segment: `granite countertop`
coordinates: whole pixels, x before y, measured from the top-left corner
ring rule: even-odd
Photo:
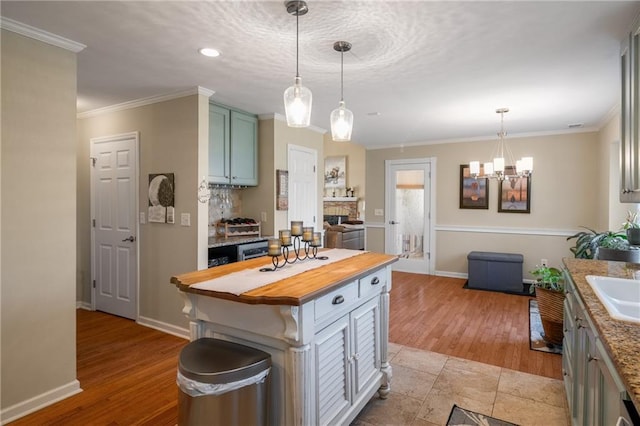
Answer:
[[[208,237],[208,248],[226,246],[231,245],[248,243],[260,241],[265,241],[272,237],[265,236],[250,235],[246,236],[228,237],[227,238],[219,236],[213,237]]]
[[[590,316],[593,320],[595,326],[619,373],[636,408],[640,411],[640,350],[640,324],[612,319],[598,297],[587,282],[585,276],[592,275],[637,279],[640,273],[640,264],[609,261],[564,258],[563,261],[568,270]]]

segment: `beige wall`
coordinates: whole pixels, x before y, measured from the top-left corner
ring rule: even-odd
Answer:
[[[529,154],[534,157],[534,173],[531,184],[531,214],[497,213],[498,182],[490,181],[489,210],[459,209],[459,166],[474,159],[483,160],[494,150],[495,140],[417,146],[367,151],[366,181],[368,189],[366,201],[367,224],[382,225],[385,218],[373,216],[373,209],[384,209],[384,181],[385,159],[423,158],[432,157],[437,158],[435,223],[436,229],[436,273],[460,275],[467,273],[466,255],[473,250],[523,253],[525,260],[524,271],[531,270],[544,257],[553,265],[561,265],[562,257],[571,255],[566,237],[580,226],[597,227],[603,219],[602,210],[606,211],[606,195],[600,181],[602,173],[598,172],[601,162],[600,137],[598,133],[573,133],[569,134],[540,137],[509,137],[507,141],[516,159]],[[368,249],[384,249],[384,232],[380,229],[368,228]],[[381,191],[370,191],[379,187]]]
[[[259,171],[260,179],[258,187],[244,189],[242,194],[243,214],[252,217],[260,217],[260,212],[266,212],[268,220],[263,229],[263,235],[275,235],[278,230],[290,228],[287,210],[276,210],[275,205],[276,185],[275,170],[288,170],[288,146],[291,144],[317,150],[318,165],[320,169],[324,157],[323,140],[323,134],[315,130],[304,128],[292,128],[287,126],[286,122],[277,118],[266,118],[259,121]],[[317,228],[322,226],[322,173],[318,173]]]
[[[2,249],[1,290],[1,404],[3,420],[7,420],[7,409],[48,392],[77,389],[76,374],[76,336],[75,331],[76,277],[76,148],[75,143],[76,115],[76,54],[2,29],[2,113],[1,180],[2,184],[1,241]]]
[[[167,101],[78,120],[78,144],[79,160],[78,181],[83,183],[77,197],[81,208],[78,219],[79,233],[79,251],[85,253],[81,267],[83,279],[83,301],[90,301],[90,264],[89,259],[91,234],[89,227],[90,192],[87,183],[90,179],[89,156],[91,138],[135,131],[140,133],[139,162],[139,211],[147,214],[148,192],[148,174],[153,173],[171,172],[175,174],[175,200],[176,224],[151,223],[141,224],[138,237],[140,258],[139,303],[139,314],[143,322],[151,320],[180,327],[187,327],[187,321],[182,312],[183,303],[175,287],[169,283],[170,276],[196,270],[206,248],[207,227],[207,205],[197,202],[197,189],[199,181],[208,172],[199,169],[199,155],[205,148],[201,144],[207,144],[208,129],[208,114],[201,114],[202,107],[208,110],[208,99],[201,95],[193,95]],[[181,213],[190,213],[192,227],[180,226]],[[202,121],[206,118],[207,125],[203,126]],[[199,217],[205,215],[204,221]]]
[[[346,185],[355,189],[355,194],[358,199],[358,213],[361,220],[364,220],[364,202],[366,195],[366,177],[365,173],[366,167],[366,150],[363,146],[353,142],[334,142],[329,131],[324,136],[324,158],[331,156],[347,156],[346,160],[347,180]],[[321,161],[319,165],[322,172],[324,172],[324,161]],[[327,190],[323,196],[330,197],[330,194]],[[339,195],[344,196],[344,194]]]

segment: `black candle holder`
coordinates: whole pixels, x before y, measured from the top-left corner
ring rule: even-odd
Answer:
[[[279,254],[275,255],[270,254],[272,260],[273,268],[265,267],[260,269],[261,272],[267,272],[274,271],[288,264],[293,264],[298,261],[302,261],[307,259],[324,260],[328,260],[327,256],[317,256],[319,245],[312,244],[312,241],[307,241],[298,236],[293,235],[290,240],[292,242],[288,244],[281,244],[281,248]],[[290,257],[290,253],[296,254]],[[294,249],[290,252],[290,247]]]

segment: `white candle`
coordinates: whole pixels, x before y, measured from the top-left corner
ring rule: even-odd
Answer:
[[[302,221],[291,221],[291,235],[296,236],[301,236],[303,233],[302,227],[303,223]]]
[[[279,256],[281,253],[281,244],[279,239],[278,239],[273,238],[268,240],[268,255],[273,256]]]

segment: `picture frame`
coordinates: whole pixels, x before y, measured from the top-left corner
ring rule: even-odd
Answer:
[[[288,210],[288,170],[276,170],[276,210]]]
[[[155,174],[149,174],[148,205],[148,222],[175,224],[175,177],[174,173],[157,173]]]
[[[471,176],[470,169],[468,164],[460,165],[460,190],[459,209],[489,209],[489,179],[480,177],[476,178]],[[483,169],[481,166],[480,174],[483,174]]]
[[[530,213],[531,189],[531,181],[529,176],[515,177],[507,178],[499,182],[498,212],[505,213]],[[515,167],[509,166],[504,169],[507,176],[512,176],[516,175]]]
[[[346,178],[347,174],[346,169],[346,156],[331,156],[325,158],[324,177],[324,187],[332,189],[339,188],[346,188]]]

